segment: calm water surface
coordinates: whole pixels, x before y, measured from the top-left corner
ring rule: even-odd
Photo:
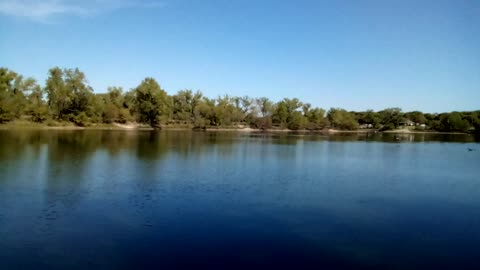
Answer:
[[[385,134],[317,136],[190,132],[186,131],[139,132],[117,131],[0,131],[0,269],[170,269],[174,268],[213,269],[480,269],[480,143],[472,135],[393,135]]]

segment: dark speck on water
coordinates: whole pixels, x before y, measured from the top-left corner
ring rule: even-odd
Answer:
[[[99,131],[87,130],[65,131],[0,131],[0,269],[319,269],[479,269],[480,217],[480,161],[478,137],[468,135],[367,133],[363,134],[305,135],[221,132],[165,131]]]

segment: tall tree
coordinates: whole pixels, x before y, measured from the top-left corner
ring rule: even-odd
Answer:
[[[194,127],[197,128],[204,128],[209,125],[215,125],[215,114],[214,110],[215,106],[215,101],[211,99],[205,97],[195,106],[194,111]]]
[[[67,110],[70,105],[72,98],[70,94],[67,90],[63,76],[63,71],[59,67],[55,67],[49,70],[49,77],[47,78],[45,90],[47,94],[48,98],[48,105],[51,111],[56,118],[60,120],[62,119]]]
[[[275,112],[273,116],[274,120],[283,128],[288,128],[293,127],[293,129],[301,129],[304,123],[302,117],[299,116],[303,115],[298,111],[303,105],[297,98],[290,99],[286,98],[281,101],[277,103]]]
[[[472,124],[474,128],[475,133],[476,133],[480,134],[480,111],[476,111],[475,110],[474,115],[472,123],[473,122]]]
[[[73,69],[61,69],[56,67],[49,70],[49,77],[47,78],[45,90],[48,96],[48,105],[54,116],[56,118],[60,120],[71,120],[75,122],[79,119],[83,121],[85,120],[90,100],[93,94],[93,91],[91,87],[87,85],[86,75],[77,68]]]
[[[123,94],[123,89],[120,87],[108,87],[106,94],[96,94],[97,100],[92,100],[92,106],[98,106],[102,108],[102,116],[103,122],[109,123],[116,122],[124,123],[132,119],[129,111],[125,104],[126,103],[125,99],[126,95]],[[100,102],[100,104],[97,103]]]
[[[316,108],[312,109],[311,110],[309,106],[304,106],[304,115],[307,121],[306,126],[307,129],[312,130],[320,130],[324,128],[328,125],[328,121],[325,117],[325,110],[320,108]]]
[[[223,95],[225,96],[218,97],[216,102],[216,106],[214,108],[214,113],[215,117],[214,121],[215,125],[220,126],[224,125],[229,126],[234,123],[242,121],[244,117],[240,110],[235,107],[235,99],[227,95]]]
[[[68,112],[74,115],[87,112],[89,103],[93,90],[90,86],[87,85],[87,81],[84,73],[77,68],[73,69],[64,69],[65,81],[65,85],[66,89],[71,97],[71,102],[69,107]]]
[[[405,113],[405,118],[406,118],[415,123],[421,124],[425,124],[427,120],[425,116],[422,112],[418,111],[411,111],[413,112],[409,112]]]
[[[46,120],[49,116],[49,112],[48,107],[44,99],[44,90],[39,85],[34,82],[29,93],[27,97],[28,99],[27,103],[26,112],[31,118],[32,121],[37,122],[42,122]]]
[[[450,113],[446,113],[441,115],[440,118],[440,127],[438,127],[439,130],[444,131],[459,131],[464,132],[468,131],[470,125],[469,124],[467,120],[463,118],[462,114],[459,112],[452,112]]]
[[[256,99],[256,103],[259,108],[262,117],[271,116],[271,115],[273,112],[273,108],[274,106],[272,101],[265,97],[261,97],[261,98]]]
[[[138,112],[140,121],[145,123],[149,123],[153,127],[158,128],[161,122],[169,118],[171,111],[172,103],[166,92],[162,89],[155,79],[151,78],[145,78],[138,87],[135,88],[135,103],[136,111]]]
[[[343,109],[337,108],[331,108],[328,113],[327,115],[332,127],[338,129],[353,130],[358,128],[358,123],[355,119],[352,113],[349,112]]]
[[[195,93],[191,90],[180,90],[177,94],[173,96],[173,116],[175,120],[182,121],[188,123],[192,123],[194,120],[194,112],[196,107],[200,102],[203,95],[200,91],[195,92]]]
[[[383,124],[383,129],[394,129],[399,127],[400,123],[404,120],[402,112],[400,108],[388,108],[383,110],[378,113],[380,115],[381,121],[382,126]]]
[[[14,102],[15,95],[14,86],[14,82],[17,76],[15,72],[11,71],[6,68],[0,68],[0,123],[6,122],[12,120],[15,116],[15,100]]]

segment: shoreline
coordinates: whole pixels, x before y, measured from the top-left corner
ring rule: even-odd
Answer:
[[[278,129],[264,129],[232,127],[222,127],[218,128],[214,127],[202,129],[195,129],[191,127],[163,126],[157,130],[178,131],[214,132],[227,132],[250,133],[276,133],[327,134],[344,134],[348,133],[353,134],[378,133],[397,134],[450,134],[454,135],[469,134],[473,133],[452,132],[430,131],[422,131],[401,129],[382,131],[371,129],[347,130],[337,130],[333,129],[317,130],[300,130]],[[67,131],[78,130],[111,130],[134,131],[152,131],[157,129],[135,123],[131,124],[119,124],[119,123],[95,125],[91,126],[83,127],[73,125],[57,126],[50,126],[42,124],[30,123],[26,124],[8,123],[6,124],[0,124],[0,130],[63,130]]]

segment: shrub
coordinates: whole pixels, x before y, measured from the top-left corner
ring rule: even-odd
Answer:
[[[73,122],[78,126],[83,127],[87,126],[89,122],[89,118],[86,114],[85,112],[80,112],[79,114],[73,117]]]

